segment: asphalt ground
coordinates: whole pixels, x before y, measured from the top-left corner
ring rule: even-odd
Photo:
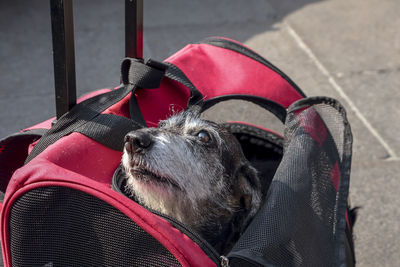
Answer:
[[[144,58],[164,59],[189,43],[198,41],[210,36],[224,36],[242,42],[266,58],[282,70],[297,83],[308,96],[323,95],[337,98],[346,108],[354,137],[350,198],[352,205],[360,207],[358,219],[355,229],[355,247],[358,266],[400,266],[400,178],[400,111],[398,107],[400,80],[400,2],[395,0],[369,0],[283,1],[275,0],[167,1],[145,0]],[[50,18],[48,1],[1,0],[0,8],[0,133],[2,137],[49,118],[55,115]],[[119,66],[124,54],[124,32],[123,1],[74,1],[76,65],[78,95],[97,89],[116,86],[119,82]],[[221,119],[245,119],[257,123],[265,122],[263,115],[251,105],[230,103],[219,111]],[[281,127],[273,125],[278,132]]]

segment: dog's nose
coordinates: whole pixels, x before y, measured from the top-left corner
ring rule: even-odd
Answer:
[[[128,133],[125,137],[124,142],[125,140],[125,148],[127,152],[134,153],[139,153],[145,150],[150,148],[153,143],[153,139],[151,134],[143,131],[135,131]]]

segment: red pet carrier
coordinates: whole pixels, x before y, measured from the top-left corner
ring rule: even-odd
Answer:
[[[163,62],[126,58],[122,63],[121,85],[113,90],[95,91],[56,120],[52,119],[0,140],[0,190],[5,193],[1,209],[1,244],[5,266],[333,266],[354,265],[354,257],[351,232],[351,220],[347,209],[352,137],[343,107],[335,100],[325,97],[306,98],[300,89],[282,72],[266,60],[238,42],[223,38],[210,38],[195,44],[190,44]],[[140,127],[153,127],[171,114],[171,104],[177,112],[193,105],[200,105],[203,111],[218,103],[232,99],[250,101],[272,113],[285,124],[284,138],[267,129],[245,123],[226,123],[226,127],[237,137],[247,158],[259,171],[266,197],[262,207],[228,255],[221,255],[199,235],[177,221],[161,214],[155,214],[134,202],[123,194],[123,180],[118,172],[125,134]],[[56,87],[74,84],[70,77],[70,65],[56,64],[58,59],[57,49],[59,38],[54,38]],[[61,15],[68,17],[68,10],[53,16],[53,37],[63,33],[68,27]],[[52,1],[52,14],[63,8],[62,1]],[[128,45],[141,39],[140,30],[137,39],[127,40]],[[68,47],[60,53],[68,58]],[[70,45],[67,35],[60,39]],[[65,101],[66,112],[72,101]],[[135,2],[127,1],[127,9]],[[57,72],[65,77],[57,79]],[[61,23],[63,29],[55,29]],[[140,21],[140,15],[133,20]]]

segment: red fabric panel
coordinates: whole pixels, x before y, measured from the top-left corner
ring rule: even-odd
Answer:
[[[58,140],[58,141],[51,145],[38,156],[39,157],[57,165],[61,168],[78,173],[86,177],[105,184],[110,184],[114,172],[120,163],[122,155],[122,152],[113,150],[79,133],[75,132],[66,137]]]
[[[35,158],[28,164],[30,168],[22,168],[17,171],[10,182],[9,189],[5,197],[4,206],[5,208],[1,214],[2,230],[2,247],[5,260],[6,266],[10,265],[9,238],[9,223],[8,219],[10,210],[14,201],[24,193],[35,188],[45,186],[63,186],[77,189],[92,195],[110,204],[118,209],[134,221],[144,230],[154,237],[168,249],[178,260],[184,266],[216,266],[201,249],[185,235],[175,228],[168,222],[161,218],[151,213],[136,203],[114,191],[110,189],[109,185],[99,183],[74,172],[60,167],[41,158]],[[8,192],[16,192],[14,195]],[[22,190],[17,190],[22,187]]]
[[[138,101],[139,106],[146,121],[149,127],[156,127],[159,121],[167,118],[175,112],[179,112],[186,108],[188,100],[190,96],[190,91],[184,86],[174,81],[168,79],[164,79],[161,87],[157,89],[139,89],[136,93]]]
[[[131,94],[128,94],[127,96],[117,103],[113,105],[107,109],[103,112],[102,113],[108,114],[112,114],[121,116],[125,117],[130,118],[129,103],[130,98]]]
[[[267,98],[281,104],[286,108],[295,101],[302,98],[302,97],[291,85],[278,74],[264,65],[254,60],[243,55],[224,48],[217,47],[206,44],[190,44],[166,60],[166,61],[176,65],[181,69],[192,82],[203,94],[206,99],[228,94],[248,94]]]

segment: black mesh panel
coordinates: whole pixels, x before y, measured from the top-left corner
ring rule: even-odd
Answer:
[[[341,266],[345,264],[345,213],[347,200],[351,154],[351,134],[345,115],[337,102],[327,99],[318,98],[303,100],[291,109],[286,120],[284,155],[270,186],[265,203],[236,245],[228,256],[231,260],[231,266]],[[340,174],[340,182],[337,191],[331,177],[336,173]]]
[[[65,187],[45,187],[32,190],[20,197],[13,205],[10,216],[11,253],[13,266],[181,266],[174,256],[155,239],[117,209],[101,200],[83,192]]]

